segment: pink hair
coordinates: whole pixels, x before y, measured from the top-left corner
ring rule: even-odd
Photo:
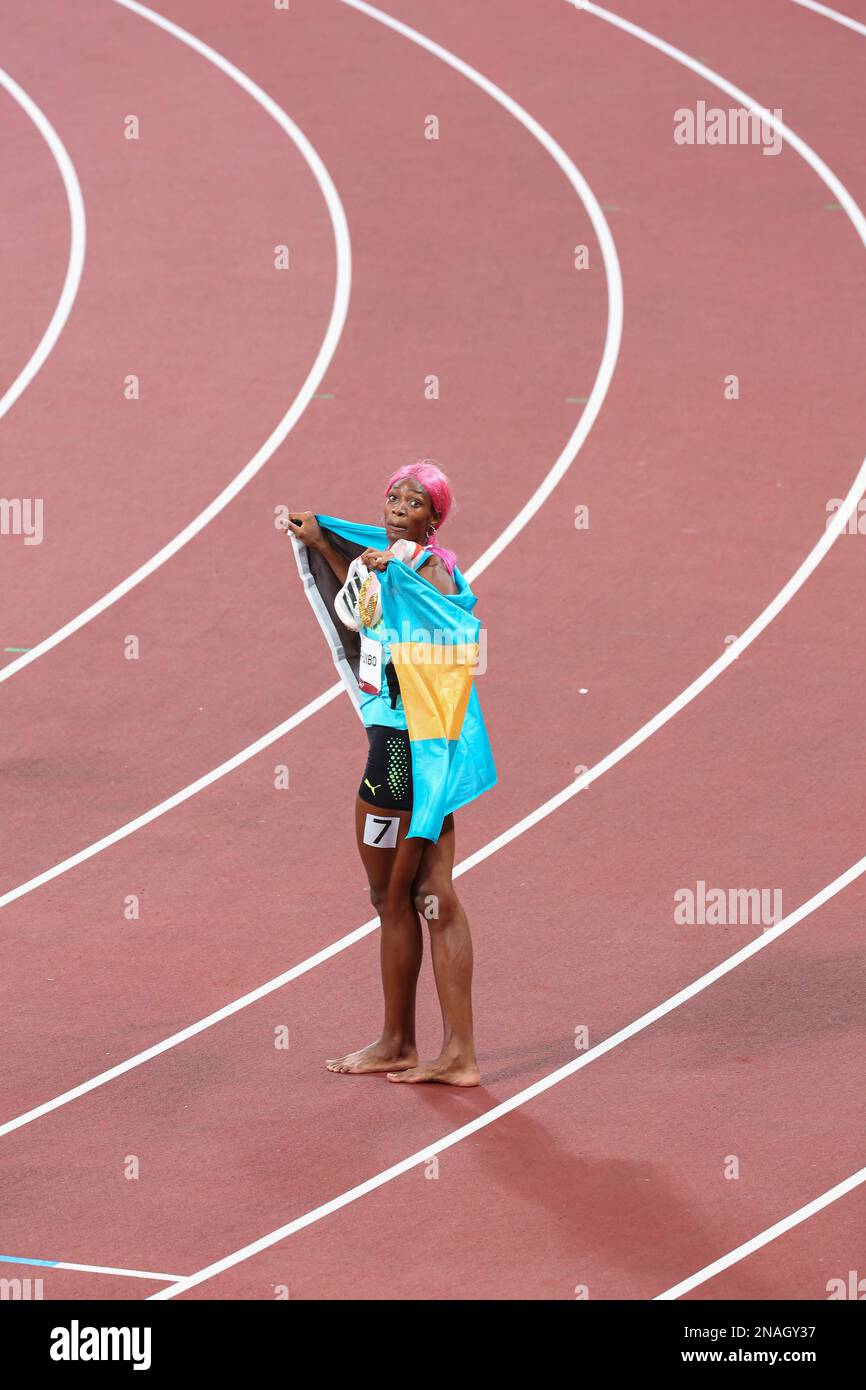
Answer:
[[[430,459],[422,459],[399,468],[389,480],[385,490],[386,497],[396,482],[411,477],[420,484],[428,494],[439,517],[436,530],[442,525],[455,504],[453,495],[448,478]],[[451,576],[456,564],[456,553],[437,545],[435,535],[432,544],[425,541],[428,551],[442,559]]]

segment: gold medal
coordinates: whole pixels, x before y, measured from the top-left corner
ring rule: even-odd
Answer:
[[[363,583],[359,592],[358,603],[358,611],[363,627],[374,628],[376,619],[377,599],[376,590],[378,583],[374,574],[369,574]]]

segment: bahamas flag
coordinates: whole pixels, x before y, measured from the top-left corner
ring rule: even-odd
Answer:
[[[410,567],[395,560],[380,573],[382,620],[374,635],[385,644],[396,673],[408,729],[412,759],[414,802],[408,836],[437,840],[445,817],[495,785],[496,771],[473,677],[479,654],[480,624],[473,611],[477,600],[457,566],[453,575],[458,593],[444,596]],[[342,586],[325,559],[293,538],[296,561],[305,590],[331,650],[332,657],[360,717],[364,698],[359,686],[360,634],[348,630],[337,618],[333,601]],[[351,562],[368,547],[385,550],[389,544],[384,528],[361,525],[322,515],[316,518],[331,544]]]

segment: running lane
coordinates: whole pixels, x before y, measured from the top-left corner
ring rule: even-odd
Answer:
[[[87,265],[75,313],[34,387],[28,411],[12,413],[4,426],[4,490],[29,497],[37,481],[44,504],[44,541],[27,549],[2,547],[2,646],[31,647],[144,561],[201,509],[267,436],[308,372],[327,322],[334,281],[334,239],[319,190],[297,148],[257,105],[222,74],[175,40],[107,0],[61,6],[35,1],[5,6],[0,21],[4,60],[65,139],[82,183],[90,226]],[[42,709],[61,708],[64,747],[74,744],[77,711],[56,667],[44,666],[33,683],[18,677],[3,689],[4,725],[25,763],[44,731]],[[273,246],[283,238],[305,249],[303,274],[276,273]],[[32,208],[33,239],[45,219]]]
[[[12,828],[4,846],[4,887],[20,882],[121,824],[231,755],[319,693],[334,677],[294,574],[286,542],[274,529],[274,507],[286,503],[375,518],[388,470],[419,455],[433,454],[453,472],[463,508],[448,528],[465,564],[499,534],[555,462],[580,411],[565,396],[589,393],[605,339],[606,287],[588,218],[573,189],[543,147],[486,94],[435,59],[343,7],[295,7],[285,15],[190,4],[172,8],[172,17],[226,53],[290,111],[320,150],[344,201],[353,238],[354,286],[348,326],[328,381],[276,459],[194,542],[101,618],[10,679],[0,692],[16,758],[5,784]],[[262,113],[203,60],[131,14],[120,18],[184,69],[231,89],[230,102],[248,101],[243,130]],[[333,289],[333,241],[309,237],[300,226],[294,275],[302,283],[325,265]],[[253,203],[245,213],[256,230],[254,246],[274,246],[278,222]],[[239,467],[266,434],[247,419],[234,456]],[[576,241],[592,245],[594,273],[577,277],[571,265]],[[233,347],[242,353],[259,332],[249,304]],[[427,109],[438,112],[448,139],[424,139]],[[509,179],[517,178],[533,208],[513,204]],[[217,267],[226,253],[213,226],[207,243]],[[271,342],[272,370],[284,374],[285,347]],[[210,410],[204,394],[191,409],[190,429]],[[124,638],[139,638],[140,659],[126,660]],[[267,170],[283,167],[271,146],[260,155]],[[350,71],[334,59],[348,43],[354,56]],[[294,346],[294,319],[283,316],[281,333]],[[429,377],[439,380],[439,400],[424,396]],[[168,287],[185,284],[183,264],[169,275]],[[222,388],[227,409],[244,388]],[[279,44],[269,37],[272,23],[283,24]],[[200,330],[205,354],[213,334]]]
[[[762,1296],[783,1300],[809,1299],[862,1300],[866,1291],[863,1272],[863,1234],[866,1229],[866,1194],[861,1185],[759,1250],[747,1255],[733,1267],[705,1281],[683,1296],[686,1300],[717,1299]],[[740,1291],[746,1288],[767,1290],[765,1295],[743,1295]]]
[[[189,1297],[265,1297],[279,1281],[295,1298],[573,1298],[578,1285],[593,1298],[653,1298],[862,1167],[862,1057],[866,1039],[858,981],[863,973],[863,878],[714,986],[581,1072],[424,1165],[190,1293]],[[866,677],[866,662],[855,639],[851,598],[863,596],[861,536],[851,536],[778,622],[773,641],[761,644],[635,757],[460,885],[483,911],[479,1007],[492,1033],[484,1099],[371,1083],[370,1124],[378,1106],[389,1142],[370,1145],[356,1182],[374,1176],[371,1150],[389,1148],[391,1163],[440,1136],[574,1056],[575,1040],[592,1047],[779,920],[863,854],[862,828],[852,809],[861,777],[858,734],[849,717],[852,693]],[[804,1261],[786,1276],[790,1297],[819,1298],[828,1279],[857,1268],[862,1223],[840,1234],[817,1261],[804,1248]],[[686,889],[760,889],[765,913],[726,922],[676,920]],[[767,1298],[779,1295],[768,1249],[761,1274],[746,1261],[709,1297]],[[399,1090],[411,1109],[412,1139],[398,1156],[392,1138],[405,1113],[395,1119],[391,1091]],[[302,1215],[297,1186],[325,1186],[300,1176],[300,1162],[286,1182],[285,1222]],[[313,1063],[302,1040],[299,1071]],[[323,1201],[350,1187],[334,1182]]]
[[[747,0],[732,0],[720,7],[686,5],[677,0],[624,0],[609,9],[683,50],[728,77],[771,109],[781,109],[783,118],[810,142],[863,205],[866,198],[862,161],[857,156],[856,126],[866,75],[866,38],[789,0],[766,0],[758,6]],[[837,9],[866,24],[866,4],[861,0],[846,0]],[[580,41],[582,26],[599,24],[597,17],[570,10],[574,36]],[[821,278],[821,253],[802,263],[803,278]],[[844,215],[828,196],[818,199],[826,221]],[[719,93],[706,105],[727,109],[735,104]],[[816,364],[816,380],[824,387],[821,363]],[[561,4],[568,14],[568,0],[550,0],[551,5]],[[765,162],[772,163],[776,156],[766,156]]]
[[[424,443],[442,441],[431,451],[444,460],[454,453],[462,420],[478,448],[479,465],[455,463],[467,481],[452,534],[462,556],[471,543],[477,554],[498,532],[527,496],[526,468],[517,470],[511,432],[518,428],[528,441],[536,424],[539,441],[534,447],[532,484],[546,473],[570,433],[575,407],[564,403],[576,370],[565,344],[577,358],[583,383],[592,382],[601,348],[605,287],[600,273],[574,287],[571,250],[562,254],[567,269],[549,275],[544,255],[551,244],[570,249],[575,235],[591,242],[582,208],[554,162],[487,96],[435,60],[356,15],[339,10],[342,20],[356,27],[359,50],[358,94],[383,62],[407,51],[408,74],[393,61],[396,87],[367,131],[368,146],[353,177],[369,191],[369,170],[381,168],[380,182],[391,165],[373,159],[398,111],[402,141],[414,148],[411,120],[419,82],[429,82],[428,98],[465,131],[460,151],[471,137],[479,166],[487,149],[502,159],[456,219],[456,236],[447,235],[448,213],[442,210],[434,221],[423,206],[429,191],[428,161],[409,153],[389,161],[405,171],[369,204],[346,200],[355,234],[355,269],[358,345],[351,357],[352,370],[369,374],[363,393],[320,403],[338,419],[326,428],[327,417],[318,417],[334,466],[322,476],[323,506],[363,515],[364,496],[377,498],[382,458],[398,462],[407,455],[388,445],[379,394],[381,373],[397,372],[411,345],[421,369],[431,328],[422,316],[399,328],[404,294],[422,294],[417,282],[417,250],[409,234],[396,228],[389,234],[391,255],[382,259],[380,206],[414,190],[409,216],[425,265],[425,311],[437,334],[436,360],[448,361],[449,342],[461,357],[459,370],[446,372],[457,401],[425,402],[419,373],[417,391],[410,391],[408,377],[392,406],[409,439],[434,412]],[[213,790],[121,846],[3,912],[9,950],[17,950],[32,987],[42,976],[33,956],[48,946],[56,965],[43,978],[64,979],[63,1027],[78,1029],[76,1001],[96,987],[108,1010],[100,1028],[125,1027],[135,1015],[160,1029],[167,1016],[182,1020],[183,992],[167,997],[158,960],[168,940],[178,969],[192,972],[194,998],[200,986],[203,950],[214,972],[204,989],[215,1003],[235,994],[239,969],[253,982],[285,960],[288,928],[292,948],[322,942],[323,926],[346,912],[346,901],[330,871],[337,853],[343,882],[357,885],[350,900],[363,907],[352,836],[340,837],[336,847],[328,843],[335,805],[346,802],[347,772],[356,762],[364,738],[345,700],[302,727],[297,734]],[[272,581],[265,608],[238,608],[237,585],[227,583],[214,597],[225,613],[225,632],[240,631],[239,623],[250,623],[260,646],[254,653],[247,638],[237,640],[246,665],[224,649],[225,635],[217,624],[211,643],[199,650],[193,642],[177,652],[179,682],[190,667],[204,690],[209,722],[222,714],[237,746],[254,722],[267,728],[258,682],[268,680],[268,661],[275,658],[285,675],[270,691],[270,719],[306,702],[334,672],[297,581],[285,538],[273,532],[271,510],[262,514],[274,557],[267,566],[247,564],[254,541],[252,525],[244,533],[244,495],[237,499],[237,547],[227,546],[222,571],[244,562],[251,586],[264,598],[262,568]],[[174,709],[163,693],[155,727],[132,731],[129,758],[141,759],[138,741],[156,752],[176,788],[184,756],[197,758],[196,772],[215,758],[216,747],[204,728],[181,726],[189,707]],[[473,230],[484,225],[504,244],[498,257],[471,253],[479,268],[475,288],[466,290],[473,310],[458,320],[440,316],[440,300]],[[530,236],[521,213],[511,216],[504,171],[515,166],[549,212]],[[296,893],[289,912],[273,868],[303,861],[333,893],[330,903],[311,889]],[[372,463],[355,460],[345,432],[355,409],[381,439]],[[548,387],[521,383],[527,354],[559,377],[559,404],[552,411]],[[147,977],[154,989],[147,1002],[140,994],[133,1015],[119,1005],[117,970],[135,992],[134,976]],[[256,914],[259,926],[243,940],[233,929],[235,897],[222,871],[244,892],[243,915]],[[437,178],[443,199],[466,179],[459,166],[464,153],[452,151]],[[142,935],[114,934],[129,894],[140,898]],[[532,253],[533,294],[511,271],[519,247]],[[195,583],[193,546],[155,580],[181,573]],[[260,898],[253,908],[245,885],[254,880],[277,891],[274,911]],[[41,1087],[52,1082],[55,1043],[35,1063]],[[201,621],[203,604],[171,609],[179,623]],[[275,791],[275,768],[288,761],[291,784],[288,794]],[[207,670],[220,658],[234,685],[215,685]],[[66,1079],[79,1074],[84,1057],[67,1052],[70,1069],[60,1062]],[[171,884],[182,891],[185,880],[192,896],[168,902],[161,889]],[[510,486],[499,475],[499,450],[513,462]],[[84,1049],[101,1061],[105,1053],[100,1039],[94,1033]],[[598,307],[598,315],[583,314],[578,301],[585,292]],[[85,735],[103,747],[106,730],[88,725]],[[231,702],[240,681],[252,691],[249,700]],[[265,495],[286,500],[286,492],[263,480]],[[490,417],[487,423],[475,420],[475,396]],[[482,453],[478,432],[486,428],[493,442]],[[297,913],[306,892],[317,910]],[[50,798],[42,798],[40,809],[59,818]],[[224,947],[216,947],[218,923],[226,923]],[[257,842],[263,855],[259,871],[251,866]],[[21,673],[22,682],[39,673],[39,663]],[[250,54],[232,52],[242,66],[250,66]],[[213,526],[231,525],[235,507]],[[347,167],[338,180],[344,191],[351,172]],[[403,285],[395,282],[396,265],[403,265]],[[321,69],[327,73],[327,45],[322,47]],[[562,328],[558,339],[549,333],[551,322]],[[335,492],[342,479],[346,489],[341,502]],[[505,246],[503,225],[509,228],[510,250]],[[89,783],[94,792],[102,785],[94,775]],[[386,311],[393,327],[382,333]],[[75,647],[74,640],[48,659]],[[473,366],[467,341],[478,354]],[[318,141],[315,120],[306,122]],[[32,863],[36,848],[24,846]],[[407,174],[418,168],[414,186]],[[392,336],[407,340],[392,347]],[[507,553],[495,565],[508,565]],[[448,325],[459,321],[459,335]]]
[[[564,583],[577,563],[581,582],[580,633],[591,639],[609,624],[602,719],[612,716],[622,734],[630,731],[634,699],[646,713],[658,707],[658,666],[652,644],[662,642],[667,660],[661,674],[666,697],[733,628],[726,617],[710,643],[686,587],[651,583],[641,595],[647,619],[635,624],[632,562],[641,575],[650,567],[700,563],[713,569],[720,610],[737,607],[751,614],[750,569],[744,573],[742,604],[728,601],[729,582],[712,564],[708,543],[714,530],[691,526],[682,512],[696,504],[696,489],[713,482],[711,516],[719,531],[740,535],[750,563],[763,563],[769,583],[783,576],[789,555],[808,547],[814,534],[809,523],[817,499],[839,494],[847,478],[839,450],[848,442],[847,403],[856,387],[857,340],[856,313],[838,322],[842,363],[833,380],[820,382],[826,418],[813,418],[815,359],[804,348],[798,364],[778,382],[773,367],[794,298],[803,334],[828,302],[841,302],[849,293],[849,277],[804,276],[792,265],[792,287],[785,296],[773,294],[777,247],[764,245],[744,253],[757,192],[772,199],[767,212],[781,226],[794,216],[801,243],[800,264],[808,263],[818,244],[827,263],[856,255],[847,218],[828,217],[823,208],[821,185],[801,167],[793,209],[787,200],[788,177],[777,172],[786,161],[802,164],[788,152],[767,160],[756,150],[688,150],[668,142],[674,108],[688,97],[682,72],[659,58],[659,101],[653,108],[653,136],[664,142],[664,185],[671,216],[656,218],[649,227],[628,211],[610,212],[625,257],[631,252],[626,352],[642,306],[634,291],[644,286],[655,293],[647,301],[652,345],[660,338],[666,352],[655,361],[634,358],[634,377],[625,378],[625,354],[619,372],[627,387],[628,415],[602,452],[584,451],[573,474],[571,495],[561,489],[545,519],[557,529],[555,554],[544,558],[550,585]],[[105,774],[89,785],[89,804],[70,837],[64,787],[58,787],[48,805],[40,794],[35,807],[19,795],[22,839],[16,883],[122,823],[243,747],[243,736],[261,735],[269,721],[256,718],[259,708],[270,717],[274,704],[252,703],[248,682],[279,682],[281,718],[286,713],[285,691],[294,709],[324,687],[325,681],[296,686],[286,639],[310,616],[286,603],[301,603],[296,592],[286,601],[284,552],[271,546],[267,572],[247,565],[248,590],[225,566],[246,540],[232,533],[207,575],[218,574],[231,592],[230,609],[215,620],[215,633],[232,638],[229,672],[205,702],[196,697],[214,662],[214,642],[203,647],[190,632],[181,640],[158,641],[149,669],[154,679],[143,678],[145,709],[130,701],[129,664],[116,657],[116,642],[100,673],[97,710],[103,732],[100,748]],[[596,21],[594,31],[604,54],[599,72],[587,78],[586,103],[575,121],[568,74],[581,50],[565,43],[576,35],[573,11],[556,12],[564,47],[558,69],[562,83],[550,95],[532,73],[518,79],[514,54],[520,52],[519,14],[506,8],[466,23],[466,53],[483,68],[492,42],[497,44],[496,73],[506,85],[517,83],[528,105],[546,115],[552,131],[565,134],[601,188],[608,185],[621,152],[613,149],[613,137],[631,143],[645,113],[641,94],[634,93],[621,125],[611,121],[603,100],[623,42]],[[495,440],[495,415],[511,426],[510,407],[500,398],[478,420],[484,450],[494,445],[499,476],[545,454],[547,434],[540,413],[549,406],[565,412],[580,408],[565,397],[584,394],[587,388],[568,384],[559,403],[532,379],[533,409],[526,414],[526,447],[515,430]],[[778,532],[761,538],[740,519],[751,510],[756,487],[760,493],[788,489]],[[707,284],[701,300],[704,330],[699,356],[685,363],[677,345],[684,315],[692,314],[695,297]],[[597,671],[586,667],[575,642],[559,698],[569,702]],[[469,527],[469,498],[453,530],[463,557],[476,555],[491,532]],[[574,533],[574,507],[600,501],[597,486],[615,486],[621,484],[603,517],[597,505],[589,531]],[[191,587],[195,578],[185,573],[172,593],[172,613],[182,611],[183,592],[195,594],[194,614],[206,607],[209,595]],[[719,229],[713,181],[723,172],[732,182],[723,233]],[[744,304],[730,303],[728,269],[732,245],[737,244]],[[755,462],[778,439],[786,468],[756,475]],[[281,494],[273,493],[249,527],[243,514],[238,526],[261,537]],[[721,383],[734,366],[743,378],[743,397],[735,404],[723,399]],[[652,608],[656,591],[677,605],[672,624]],[[94,698],[90,683],[78,692],[74,709],[86,719]],[[807,441],[824,429],[829,456],[811,457]],[[351,483],[327,493],[336,509],[356,494]],[[323,404],[315,424],[338,419],[337,401]],[[596,602],[595,592],[603,592],[605,608],[621,598],[611,624]],[[169,745],[161,735],[173,704],[179,708]],[[581,722],[589,749],[595,713],[583,708]],[[332,441],[328,471],[351,450]],[[585,366],[574,370],[566,349],[570,382],[591,370],[589,349]],[[678,552],[671,557],[656,545],[660,528]],[[472,515],[484,524],[491,505],[489,493]],[[526,271],[515,277],[512,264],[508,289],[519,295]],[[460,46],[461,29],[454,25],[439,36]],[[365,508],[373,487],[372,477],[354,506]],[[616,681],[623,664],[636,675],[634,682]],[[539,351],[525,336],[521,343],[534,363]],[[388,53],[399,51],[404,40],[387,35]],[[374,127],[378,144],[387,143],[388,125]],[[352,13],[362,36],[373,21]],[[511,387],[527,375],[515,372],[500,378]],[[671,488],[658,474],[671,458]],[[584,576],[599,574],[599,587],[589,592]],[[435,61],[420,54],[426,66],[414,74],[416,83]],[[695,229],[692,241],[678,233],[678,223]],[[524,257],[535,275],[542,254]],[[699,407],[693,414],[682,414],[687,396]],[[244,699],[232,684],[244,671]],[[586,747],[577,747],[574,761],[588,762]],[[474,418],[475,407],[461,397],[461,409]],[[753,553],[759,541],[765,548],[763,561]],[[611,458],[616,460],[616,479],[610,484]],[[73,777],[68,797],[77,795],[79,785]],[[540,40],[536,57],[540,63],[546,54]],[[112,738],[122,747],[112,760]],[[497,506],[504,491],[497,488],[492,505]],[[604,127],[592,113],[604,112]],[[696,195],[697,209],[684,207]]]
[[[778,643],[755,647],[732,674],[612,774],[460,883],[477,933],[476,1009],[487,1086],[478,1092],[398,1087],[380,1078],[333,1078],[320,1067],[323,1053],[371,1032],[377,992],[376,942],[372,939],[146,1068],[2,1140],[14,1204],[4,1218],[4,1249],[90,1263],[191,1271],[328,1200],[463,1123],[572,1058],[577,1028],[593,1046],[754,937],[755,926],[676,923],[675,893],[703,881],[709,886],[778,890],[787,913],[862,853],[857,826],[837,815],[858,785],[857,736],[846,719],[850,681],[863,680],[863,659],[840,642],[840,599],[852,586],[845,565],[819,579],[779,623]],[[593,1297],[650,1297],[854,1170],[860,1153],[863,1022],[856,995],[863,901],[862,881],[670,1018],[440,1158],[438,1180],[414,1171],[283,1246],[202,1286],[194,1297],[262,1296],[267,1283],[286,1282],[295,1296],[572,1296],[576,1283],[588,1283]],[[428,969],[421,989],[420,1033],[429,1048],[439,1025]],[[808,702],[796,698],[801,640],[814,656]],[[142,1175],[134,1184],[122,1175],[127,1154],[139,1157]],[[741,1164],[738,1180],[723,1177],[729,1154]],[[773,752],[793,744],[801,751],[796,764]],[[289,1051],[275,1048],[276,1029],[289,1029]],[[130,1292],[104,1279],[105,1296]],[[346,1252],[335,1269],[333,1240]]]
[[[370,1027],[370,1001],[377,991],[374,941],[312,973],[289,991],[96,1095],[38,1123],[42,1143],[35,1157],[36,1127],[8,1137],[8,1155],[25,1184],[20,1225],[15,1216],[6,1248],[46,1247],[45,1217],[32,1215],[58,1176],[91,1157],[99,1196],[84,1196],[70,1221],[53,1208],[52,1253],[63,1258],[159,1267],[168,1248],[173,1268],[190,1268],[195,1256],[213,1258],[269,1229],[267,1220],[283,1201],[277,1222],[296,1215],[416,1148],[498,1099],[573,1055],[574,1028],[584,1023],[600,1039],[731,951],[731,942],[700,934],[686,944],[672,922],[672,893],[697,877],[730,885],[764,884],[769,861],[787,903],[797,903],[858,856],[855,827],[845,823],[820,840],[812,833],[803,863],[792,854],[792,826],[776,815],[779,801],[801,807],[811,827],[851,800],[857,770],[831,702],[846,679],[859,679],[857,650],[841,640],[857,557],[844,540],[832,555],[836,567],[815,577],[762,643],[639,754],[558,814],[554,820],[469,876],[461,888],[476,926],[481,962],[479,1017],[488,1020],[484,1063],[491,1094],[408,1093],[383,1081],[348,1079],[338,1095],[329,1076],[316,1070],[330,1038],[349,1043]],[[741,568],[751,540],[781,519],[781,529],[796,527],[796,514],[779,501],[754,510],[743,538],[734,529],[717,542],[711,558]],[[123,1151],[144,1154],[156,1183],[137,1186],[134,1213],[113,1164]],[[816,666],[809,668],[811,703],[799,700],[800,641],[805,642]],[[275,1051],[273,1029],[286,1022],[296,1043],[288,1054]],[[765,751],[774,741],[803,750],[797,766]],[[428,982],[423,1021],[424,1037],[435,1037],[435,1012]],[[217,1213],[220,1243],[203,1234],[209,1210]],[[188,1223],[181,1246],[160,1244],[162,1233],[176,1241],[180,1212]],[[709,625],[717,599],[712,590],[700,610]],[[577,832],[582,850],[576,864],[566,849]],[[692,569],[687,572],[693,602],[702,595]],[[310,904],[333,917],[325,894]],[[809,536],[824,523],[821,502]],[[823,710],[825,723],[815,723],[813,701]],[[237,911],[235,931],[250,920]],[[830,746],[839,757],[824,767]],[[679,856],[672,873],[670,846]]]
[[[769,207],[766,166],[779,171],[779,207],[814,198],[813,177],[798,159],[728,163],[729,186],[721,187],[713,166],[694,160],[677,206],[652,238],[623,218],[630,323],[613,397],[571,479],[478,585],[495,652],[521,649],[523,668],[510,673],[494,658],[482,690],[501,773],[501,787],[460,816],[460,853],[472,852],[567,783],[576,765],[594,763],[687,684],[777,591],[821,532],[827,495],[840,495],[856,470],[860,435],[850,427],[852,401],[841,382],[833,415],[834,457],[827,459],[820,431],[807,431],[795,405],[829,306],[847,305],[858,284],[851,237],[840,240],[820,293],[804,293],[802,339],[786,345],[785,380],[761,377],[778,346],[775,331],[796,280],[780,280],[772,236],[755,237],[754,263],[741,299],[732,296],[727,268],[731,195]],[[6,1114],[28,1108],[162,1037],[320,949],[369,914],[348,821],[362,735],[345,702],[337,703],[224,781],[110,850],[4,910],[6,985],[25,1033],[6,1077]],[[565,143],[600,141],[617,185],[632,185],[639,206],[653,208],[658,177],[628,137],[647,99],[637,79],[631,106],[614,85],[589,91],[571,132]],[[280,568],[273,585],[291,606],[279,630],[304,643],[307,696],[330,669],[281,542],[274,540]],[[513,689],[526,690],[526,664],[538,655],[521,648],[529,574],[539,581],[531,608],[544,655],[543,726],[557,735],[539,748],[539,722],[527,724]],[[647,60],[636,46],[597,26],[601,50],[583,61],[592,72]],[[745,359],[763,384],[754,400],[722,401],[722,364]],[[653,55],[653,130],[671,104],[672,64]],[[49,1021],[33,1042],[29,1024],[56,983]],[[838,326],[846,352],[864,354],[844,311]],[[573,530],[575,498],[590,502],[590,531]],[[171,721],[162,740],[166,757],[183,745],[184,731]],[[715,326],[716,378],[706,365],[708,317]],[[475,515],[487,526],[489,491],[479,509],[456,519],[467,528]],[[306,879],[287,898],[285,880],[302,863]],[[389,56],[405,40],[373,31]],[[766,463],[754,466],[755,436],[767,440]],[[513,60],[506,76],[522,96],[521,66]],[[577,627],[557,621],[566,594]],[[275,790],[275,773],[289,767],[289,791]],[[163,978],[167,950],[172,962],[172,989]],[[784,463],[774,454],[776,435],[784,442]],[[672,300],[678,272],[688,285]]]
[[[316,181],[293,142],[246,93],[181,43],[116,5],[94,1],[74,7],[28,6],[25,23],[7,7],[1,20],[5,55],[68,141],[90,206],[89,264],[75,316],[32,390],[32,407],[5,422],[6,490],[30,496],[36,485],[45,508],[42,546],[3,545],[3,628],[8,648],[31,646],[119,580],[186,524],[245,463],[288,408],[318,352],[334,294],[334,233]],[[75,733],[82,716],[55,669],[45,665],[31,685],[21,675],[3,687],[7,748],[8,792],[18,804],[43,793],[45,777],[65,781],[67,755],[80,792],[87,759],[75,759]],[[288,239],[303,256],[299,274],[277,274],[273,248]],[[89,656],[81,649],[78,680],[89,679]],[[138,378],[139,399],[125,399],[129,376]],[[40,229],[34,208],[33,240]]]
[[[862,917],[866,899],[862,883],[662,1023],[529,1104],[351,1205],[182,1296],[226,1299],[271,1297],[274,1284],[285,1284],[298,1299],[575,1299],[651,1299],[862,1166],[862,1008],[854,977],[862,965]],[[769,1246],[759,1265],[746,1260],[694,1292],[702,1298],[827,1298],[827,1281],[862,1265],[862,1202],[849,1198],[849,1223],[835,1223],[832,1244],[802,1240],[798,1249]],[[443,1130],[470,1119],[469,1107],[409,1101]],[[681,926],[683,955],[692,949],[688,934],[725,938],[731,951],[748,936],[735,927]],[[574,1020],[589,1022],[577,999],[586,997],[576,968],[572,974]],[[671,933],[659,914],[648,923],[657,940]],[[615,949],[625,977],[630,955],[621,942]],[[289,1200],[284,1220],[298,1214]]]

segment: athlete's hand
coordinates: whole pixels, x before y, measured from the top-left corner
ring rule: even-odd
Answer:
[[[378,550],[374,548],[369,548],[363,552],[359,558],[364,565],[369,569],[373,570],[384,571],[388,563],[393,562],[397,559],[390,550]]]
[[[304,544],[313,549],[317,549],[322,545],[324,538],[314,513],[307,511],[299,511],[291,510],[284,524],[286,531],[295,536]]]

